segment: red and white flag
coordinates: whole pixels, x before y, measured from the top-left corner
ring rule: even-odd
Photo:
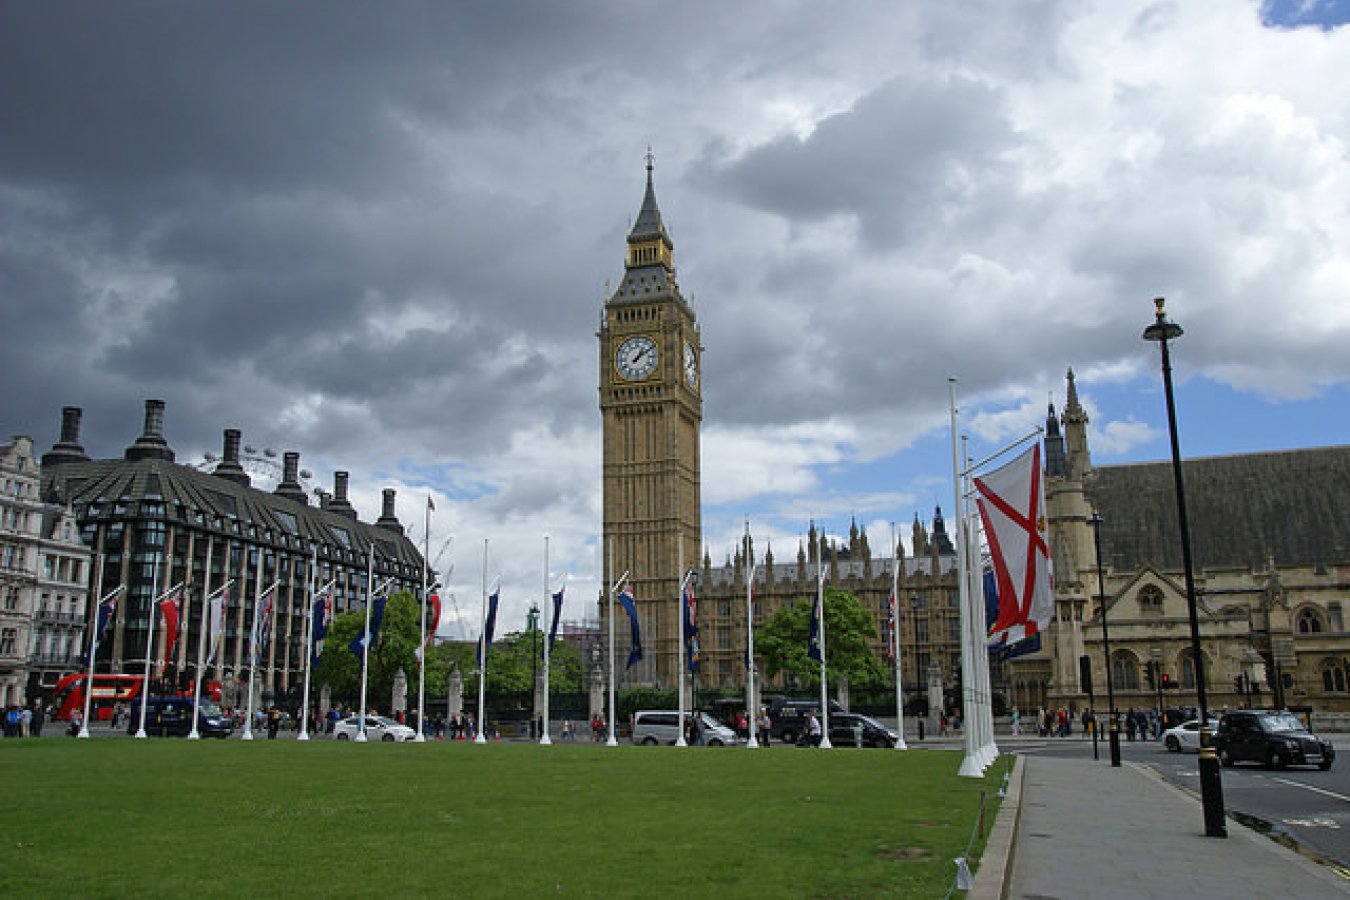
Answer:
[[[999,605],[997,620],[988,630],[993,634],[1022,624],[1029,636],[1051,621],[1053,606],[1047,526],[1039,444],[1034,445],[1015,460],[985,476],[976,478],[977,502],[989,545],[996,579]]]
[[[161,664],[166,665],[172,662],[173,653],[178,635],[181,612],[182,596],[182,589],[173,591],[159,602],[158,606],[165,623],[166,639]]]
[[[426,638],[422,645],[416,649],[415,653],[419,666],[422,664],[425,652],[432,642],[439,624],[441,612],[441,603],[438,594],[433,592],[429,597],[430,610],[428,614],[428,618]]]

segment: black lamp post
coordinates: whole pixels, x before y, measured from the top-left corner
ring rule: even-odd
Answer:
[[[1105,594],[1101,552],[1100,531],[1102,520],[1099,514],[1095,511],[1087,523],[1093,527],[1098,587],[1098,592],[1101,599],[1101,615],[1108,705],[1110,758],[1112,767],[1121,767],[1120,724],[1114,698],[1111,658],[1107,620],[1107,598]]]
[[[1156,298],[1156,321],[1144,330],[1143,339],[1159,342],[1165,392],[1183,561],[1200,724],[1199,769],[1206,835],[1212,837],[1227,837],[1220,771],[1209,728],[1204,660],[1201,651],[1190,541],[1177,429],[1168,341],[1184,334],[1181,327],[1167,320],[1164,310],[1164,298]]]

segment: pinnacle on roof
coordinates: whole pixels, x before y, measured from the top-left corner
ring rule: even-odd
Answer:
[[[642,238],[665,234],[665,230],[655,196],[653,180],[654,156],[649,146],[646,156],[647,179],[644,199],[638,216],[630,232],[629,239]]]

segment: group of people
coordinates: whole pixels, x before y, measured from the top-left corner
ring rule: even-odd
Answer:
[[[1159,739],[1164,728],[1170,724],[1167,714],[1161,715],[1154,709],[1136,709],[1132,707],[1120,715],[1121,727],[1128,741],[1146,741]],[[1073,712],[1064,706],[1057,710],[1041,708],[1037,713],[1037,734],[1041,737],[1051,736],[1065,738],[1072,736],[1074,717]],[[1084,708],[1079,716],[1082,739],[1088,739],[1100,733],[1101,723],[1097,712],[1090,708]],[[1013,735],[1020,734],[1020,714],[1014,706],[1011,713]]]
[[[40,737],[44,723],[51,717],[51,712],[39,700],[35,700],[29,705],[12,705],[6,709],[3,721],[3,737]]]

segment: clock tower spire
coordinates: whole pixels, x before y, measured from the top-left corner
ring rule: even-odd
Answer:
[[[630,572],[647,658],[627,673],[631,683],[673,685],[679,663],[679,589],[683,570],[698,567],[701,550],[700,481],[701,371],[702,347],[694,310],[681,294],[673,262],[673,242],[663,223],[654,190],[654,158],[648,149],[646,189],[640,211],[628,235],[623,277],[605,305],[599,339],[599,403],[602,416],[603,576]],[[614,559],[609,559],[612,538]]]

